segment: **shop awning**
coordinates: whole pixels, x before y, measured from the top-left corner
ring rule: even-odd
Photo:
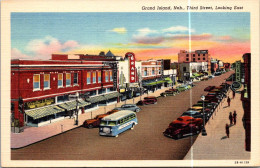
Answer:
[[[26,114],[34,119],[34,120],[37,119],[47,116],[62,112],[65,110],[57,106],[48,106],[50,107],[45,107],[37,109],[31,110],[29,110],[25,111]]]
[[[146,86],[152,86],[157,85],[168,81],[162,80],[158,80],[160,81],[155,82],[157,81],[150,82],[152,83],[147,83]]]
[[[72,101],[74,102],[68,102],[61,104],[59,104],[60,107],[69,111],[72,110],[76,109],[76,101]]]
[[[92,104],[83,100],[78,100],[78,106],[80,107],[82,107]]]
[[[90,102],[91,103],[96,103],[102,101],[106,101],[106,98],[102,95],[98,96],[97,96],[86,99],[86,101]]]
[[[113,92],[115,93],[112,93],[104,95],[104,96],[107,100],[110,99],[115,98],[121,95],[121,94],[117,92]]]
[[[170,77],[166,77],[165,80],[165,82],[169,83],[167,84],[173,83],[173,82]]]

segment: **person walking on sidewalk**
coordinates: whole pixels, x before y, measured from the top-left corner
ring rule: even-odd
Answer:
[[[229,129],[229,125],[227,123],[225,128],[226,130],[226,134],[229,139],[229,133],[230,135]]]
[[[229,115],[230,125],[234,124],[233,123],[233,119],[232,112],[230,112]]]
[[[236,92],[234,90],[233,92],[233,100],[235,97]]]
[[[233,115],[233,119],[234,125],[236,125],[236,121],[237,115],[236,110],[234,110]]]
[[[229,95],[227,99],[228,106],[230,106],[231,98],[230,100]]]

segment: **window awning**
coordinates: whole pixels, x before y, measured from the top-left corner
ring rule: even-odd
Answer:
[[[121,94],[117,92],[113,92],[115,93],[112,93],[104,95],[104,96],[106,99],[110,99],[115,98],[121,95]]]
[[[96,103],[102,101],[106,101],[106,98],[102,95],[98,96],[97,96],[86,99],[86,101],[90,102],[91,103]]]
[[[76,109],[77,105],[77,103],[75,99],[74,101],[68,102],[61,104],[59,104],[60,107],[64,109],[69,110],[69,111],[72,110]],[[86,106],[90,104],[89,102],[85,102],[85,101],[80,99],[79,101],[78,99],[78,107],[82,107]]]
[[[37,119],[47,116],[62,112],[65,110],[57,106],[49,106],[47,107],[42,108],[31,110],[29,110],[25,111],[26,114],[34,119],[34,120]]]

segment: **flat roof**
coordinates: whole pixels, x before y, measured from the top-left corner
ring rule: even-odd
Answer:
[[[127,115],[131,114],[135,114],[135,112],[128,110],[122,110],[117,112],[107,116],[102,119],[103,120],[109,120],[114,121],[119,119]]]

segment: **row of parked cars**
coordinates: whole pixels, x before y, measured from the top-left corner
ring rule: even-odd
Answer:
[[[205,101],[199,101],[182,114],[180,117],[170,123],[168,127],[163,133],[165,136],[176,139],[179,139],[185,136],[194,135],[200,133],[200,132],[203,127],[203,118],[205,118],[205,123],[207,122],[223,98],[226,97],[226,94],[230,86],[230,85],[226,83],[223,83],[219,86],[208,86],[203,90],[208,92],[208,93],[205,97]]]
[[[164,97],[170,96],[174,96],[180,93],[181,92],[188,90],[195,86],[193,83],[189,83],[191,84],[182,85],[175,88],[173,88],[169,89],[164,92],[163,91],[160,95]]]

